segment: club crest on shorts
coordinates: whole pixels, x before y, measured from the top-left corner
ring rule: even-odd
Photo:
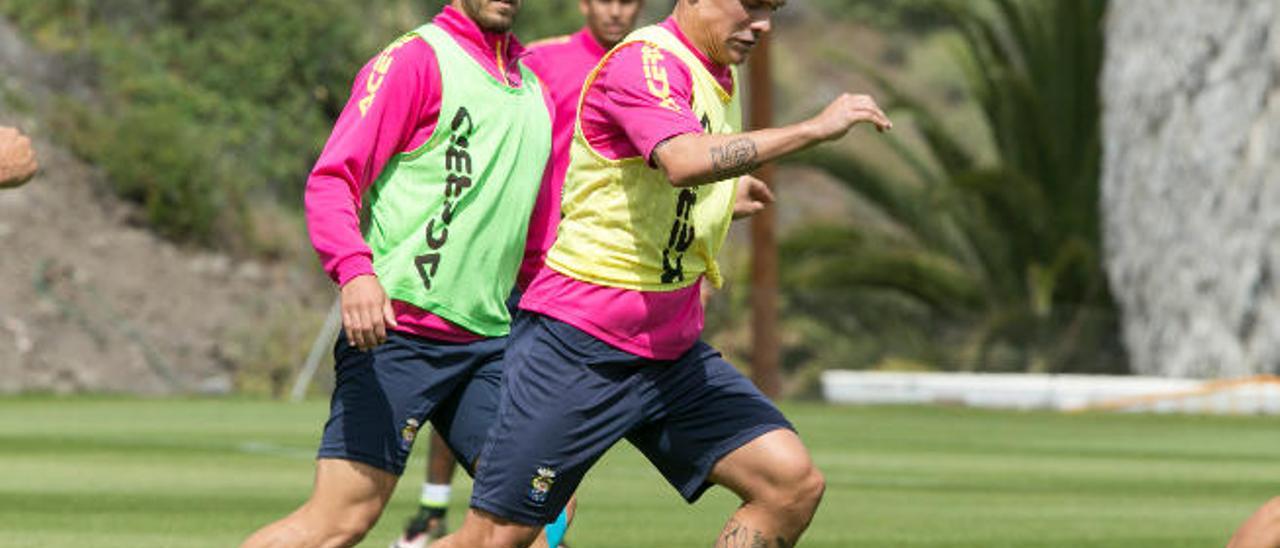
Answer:
[[[413,418],[409,418],[401,431],[401,444],[403,449],[408,450],[411,448],[421,424],[419,421]]]
[[[548,498],[549,492],[556,478],[556,472],[548,467],[539,467],[535,475],[532,479],[528,497],[531,501],[537,504],[544,504]]]

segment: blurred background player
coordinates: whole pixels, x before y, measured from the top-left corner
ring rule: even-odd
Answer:
[[[429,541],[440,537],[447,533],[447,512],[451,494],[451,484],[457,464],[453,454],[439,434],[433,430],[431,434],[426,466],[425,479],[420,494],[417,513],[409,520],[401,537],[391,544],[391,548],[420,548],[426,546]]]
[[[554,242],[560,218],[560,208],[565,173],[569,164],[569,153],[583,85],[588,75],[605,55],[633,30],[644,5],[643,0],[580,0],[579,6],[586,25],[574,34],[537,41],[530,46],[530,56],[524,61],[549,89],[556,105],[553,135],[552,176],[541,190],[543,194],[535,206],[526,247],[526,256],[521,268],[521,287],[525,287],[545,264],[545,255]]]
[[[542,267],[546,251],[552,246],[560,216],[560,200],[565,172],[569,162],[569,151],[581,90],[587,76],[604,55],[633,30],[644,5],[644,0],[580,0],[579,7],[586,25],[573,34],[540,40],[529,45],[524,64],[536,74],[550,93],[556,108],[553,122],[552,175],[542,187],[531,217],[524,261],[521,265],[519,287],[524,287]],[[401,538],[392,544],[392,548],[419,548],[447,531],[446,517],[455,462],[442,441],[434,432],[427,461],[426,480],[423,485],[417,514],[410,519]],[[548,543],[555,547],[561,540],[568,523],[562,520],[546,528]],[[563,516],[566,521],[572,510]]]
[[[0,126],[0,188],[8,188],[20,186],[30,180],[38,170],[38,165],[35,153],[28,138],[15,128]]]
[[[716,260],[740,191],[764,188],[763,182],[746,175],[761,164],[842,136],[862,122],[887,131],[892,125],[871,97],[845,94],[812,119],[791,126],[741,133],[738,82],[731,66],[743,63],[785,0],[679,0],[671,19],[635,32],[604,58],[586,82],[564,188],[563,218],[546,262],[527,289],[519,306],[525,312],[508,342],[501,409],[478,466],[469,512],[460,530],[439,542],[448,546],[528,546],[542,524],[553,520],[599,457],[623,437],[636,446],[689,503],[715,483],[730,489],[743,501],[719,535],[716,546],[793,546],[808,526],[826,485],[789,421],[745,377],[700,338],[703,321],[699,284],[704,277],[717,284],[722,280]]]

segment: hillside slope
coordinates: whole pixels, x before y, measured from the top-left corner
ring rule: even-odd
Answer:
[[[16,125],[33,135],[43,170],[25,187],[0,193],[0,278],[7,282],[0,285],[0,393],[33,392],[121,391],[135,393],[226,392],[252,364],[263,343],[245,335],[279,330],[279,324],[316,325],[333,295],[309,264],[288,266],[239,261],[227,256],[175,246],[130,223],[137,217],[134,208],[111,195],[102,176],[50,141],[42,122],[54,105],[47,100],[54,89],[89,98],[88,91],[78,91],[74,70],[28,48],[10,24],[0,22],[0,124]]]

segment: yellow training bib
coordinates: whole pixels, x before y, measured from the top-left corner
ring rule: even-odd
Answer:
[[[716,259],[731,223],[737,178],[694,187],[675,188],[661,170],[651,168],[641,156],[611,161],[589,146],[582,131],[580,113],[571,146],[571,158],[564,184],[562,215],[556,241],[547,256],[547,266],[570,277],[599,285],[645,291],[672,291],[690,286],[703,274],[718,288],[723,282]],[[669,109],[685,108],[671,99],[665,72],[658,63],[671,54],[688,67],[693,79],[693,110],[707,133],[718,134],[741,132],[741,111],[737,96],[724,90],[699,59],[673,33],[656,25],[636,30],[607,55],[587,77],[580,103],[606,61],[623,45],[642,41],[644,69],[650,91]],[[735,70],[733,90],[738,88]]]

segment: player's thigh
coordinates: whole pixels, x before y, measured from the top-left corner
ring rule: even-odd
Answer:
[[[654,395],[647,407],[653,414],[646,423],[628,435],[628,439],[648,458],[687,501],[695,501],[715,480],[712,469],[730,454],[775,431],[792,432],[793,427],[771,401],[717,352],[702,342],[675,363],[649,371],[653,389],[646,392]]]
[[[630,383],[636,358],[611,348],[587,334],[562,323],[539,317],[530,328],[514,332],[508,345],[503,370],[504,379],[498,415],[480,458],[471,506],[506,520],[527,524],[544,524],[554,521],[580,483],[587,470],[638,421],[641,414]]]
[[[306,506],[306,510],[312,517],[331,526],[359,531],[367,530],[377,519],[394,491],[399,476],[366,464],[347,460],[322,458],[317,460],[315,484],[312,495]]]
[[[745,500],[776,500],[785,503],[796,502],[792,499],[817,499],[821,494],[823,481],[812,461],[810,454],[794,430],[778,429],[764,434],[733,450],[716,462],[708,478],[710,482],[726,487]]]
[[[501,346],[485,347],[479,342],[468,345],[449,345],[393,332],[384,344],[370,351],[361,351],[350,346],[341,335],[336,347],[335,385],[329,418],[326,423],[318,457],[359,462],[396,475],[401,474],[419,429],[439,404],[449,398],[483,361],[476,355],[501,350]]]
[[[318,459],[316,467],[316,485],[315,492],[322,498],[335,501],[343,505],[373,501],[385,501],[394,490],[398,477],[388,472],[360,463],[338,459]]]
[[[438,407],[431,420],[437,432],[469,475],[474,475],[474,466],[484,446],[488,433],[496,418],[503,378],[503,360],[500,353],[482,365],[457,388],[452,395]]]

